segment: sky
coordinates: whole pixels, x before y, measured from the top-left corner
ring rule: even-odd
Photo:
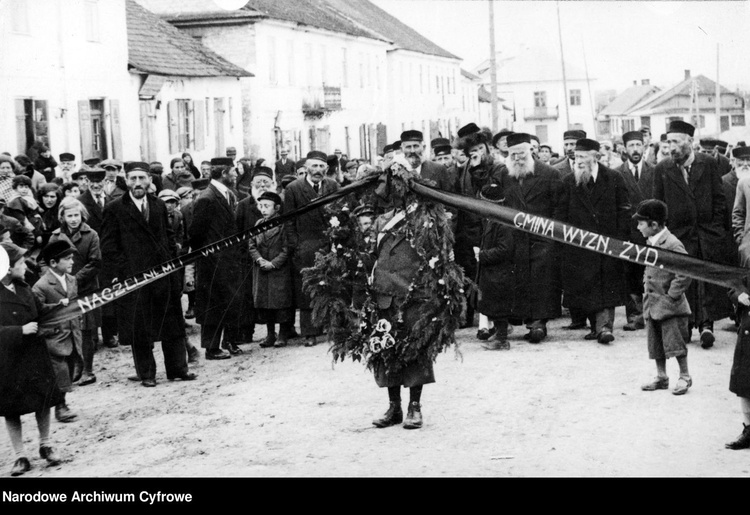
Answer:
[[[558,35],[557,10],[559,6],[563,48],[566,62],[588,71],[594,91],[613,89],[619,93],[633,84],[633,80],[649,79],[651,84],[663,87],[671,86],[684,79],[684,70],[690,69],[693,76],[702,74],[715,81],[717,74],[717,42],[719,46],[719,82],[731,90],[741,87],[750,90],[750,1],[580,1],[494,0],[496,50],[517,47],[521,44],[547,47],[559,55],[560,44]],[[489,56],[489,0],[370,0],[446,50],[464,59],[462,67],[470,71]]]

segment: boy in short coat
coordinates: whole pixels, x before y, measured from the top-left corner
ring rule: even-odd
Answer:
[[[666,370],[666,360],[671,357],[675,357],[679,365],[680,375],[672,394],[683,395],[693,383],[688,370],[686,342],[688,338],[688,317],[691,312],[685,293],[690,285],[691,278],[652,266],[647,266],[644,275],[644,287],[643,312],[646,325],[649,358],[656,360],[657,378],[641,387],[645,391],[668,389],[669,381]],[[633,218],[638,221],[638,229],[646,238],[650,246],[678,253],[687,254],[683,244],[666,228],[667,214],[667,205],[660,200],[650,199],[640,203]]]

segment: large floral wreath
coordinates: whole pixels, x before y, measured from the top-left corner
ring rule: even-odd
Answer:
[[[420,258],[420,266],[406,297],[398,306],[398,316],[390,321],[380,317],[372,295],[369,278],[377,236],[374,232],[362,234],[353,211],[353,199],[345,198],[325,207],[329,227],[326,231],[331,243],[329,252],[317,252],[314,266],[303,270],[304,289],[310,294],[314,321],[327,329],[334,363],[349,357],[356,361],[364,360],[369,368],[384,367],[387,373],[396,371],[406,364],[421,360],[435,360],[437,355],[456,343],[455,334],[466,308],[466,299],[475,285],[465,278],[462,268],[453,260],[454,237],[450,225],[450,216],[439,203],[418,199],[408,186],[411,181],[425,182],[415,172],[397,164],[391,167],[390,191],[397,204],[407,207],[405,221],[392,232],[405,236]],[[417,309],[418,321],[410,327],[403,326],[404,309]],[[412,298],[413,292],[420,292],[418,300]],[[456,344],[456,354],[461,355]]]

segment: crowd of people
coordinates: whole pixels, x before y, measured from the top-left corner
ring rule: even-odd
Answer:
[[[87,160],[76,167],[76,156],[64,151],[56,162],[47,146],[36,144],[32,156],[0,154],[0,243],[10,260],[0,293],[0,415],[4,416],[16,457],[12,475],[23,474],[30,466],[23,447],[20,415],[35,412],[40,434],[40,455],[52,464],[60,461],[49,443],[50,410],[61,423],[78,419],[66,396],[74,387],[96,383],[94,358],[97,347],[131,346],[134,362],[132,379],[147,387],[157,386],[153,344],[161,341],[168,380],[192,381],[197,375],[188,369],[202,357],[186,336],[186,319],[200,323],[200,344],[206,360],[223,360],[243,354],[242,346],[253,342],[256,325],[267,325],[260,347],[282,347],[300,336],[306,347],[318,345],[324,329],[313,316],[309,294],[302,286],[302,270],[315,264],[315,255],[329,246],[324,209],[315,209],[235,246],[199,259],[196,263],[87,314],[51,327],[38,326],[36,318],[80,297],[303,206],[373,172],[387,171],[398,162],[440,189],[560,221],[583,230],[684,253],[699,259],[744,266],[750,263],[750,149],[741,142],[733,148],[716,139],[693,140],[695,128],[686,122],[672,122],[659,141],[652,141],[649,127],[623,134],[622,141],[596,141],[581,130],[565,131],[560,155],[534,135],[503,130],[495,134],[470,122],[453,139],[437,138],[430,141],[430,156],[421,131],[406,131],[370,162],[314,150],[296,161],[282,148],[275,163],[249,157],[237,159],[236,148],[226,148],[226,155],[196,164],[188,152],[171,159],[168,170],[159,162]],[[625,305],[628,331],[646,330],[649,357],[656,362],[657,378],[641,387],[649,391],[669,388],[666,359],[675,356],[681,369],[673,394],[684,395],[693,384],[687,365],[687,344],[696,330],[702,349],[714,345],[714,322],[731,316],[741,329],[747,326],[748,291],[733,291],[655,270],[509,228],[466,211],[449,211],[455,241],[452,255],[467,277],[478,284],[477,295],[467,298],[464,327],[477,326],[477,338],[491,351],[510,350],[508,335],[515,327],[526,326],[525,340],[537,345],[547,338],[549,320],[570,314],[569,331],[582,330],[581,338],[609,346],[614,340],[614,309]],[[750,339],[740,331],[730,390],[741,397],[746,429],[730,448],[750,448]],[[371,222],[394,208],[383,202],[356,207],[367,228],[389,226]],[[410,428],[422,427],[417,394],[410,402]],[[400,406],[375,424],[382,428],[400,421]],[[294,326],[299,311],[299,334]]]

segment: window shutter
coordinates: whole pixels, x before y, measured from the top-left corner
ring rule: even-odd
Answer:
[[[78,102],[79,118],[79,123],[81,146],[81,161],[92,158],[94,154],[93,141],[93,132],[91,119],[90,100],[81,100]]]
[[[122,137],[120,115],[120,111],[119,100],[113,99],[109,101],[110,105],[109,108],[110,112],[113,158],[121,160],[123,159],[122,144]]]
[[[206,109],[204,100],[196,100],[194,103],[194,125],[195,129],[194,138],[195,144],[194,151],[202,151],[205,147],[205,117]]]
[[[178,105],[177,101],[173,100],[168,102],[167,107],[169,138],[169,144],[170,154],[175,154],[179,152],[179,144]]]

